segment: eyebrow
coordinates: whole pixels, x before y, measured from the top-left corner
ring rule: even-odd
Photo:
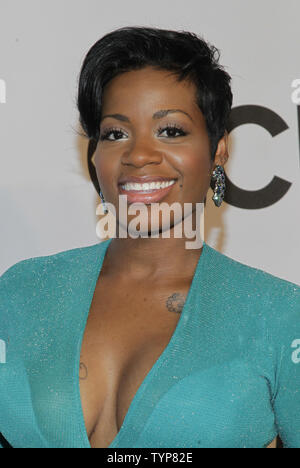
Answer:
[[[165,110],[160,110],[154,113],[152,117],[152,119],[159,119],[164,117],[169,114],[176,113],[180,112],[188,116],[193,123],[193,120],[191,116],[186,112],[180,109],[167,109]],[[126,116],[121,114],[115,113],[117,114],[108,114],[104,115],[101,119],[101,121],[109,117],[114,118],[121,121],[130,123],[130,119]]]

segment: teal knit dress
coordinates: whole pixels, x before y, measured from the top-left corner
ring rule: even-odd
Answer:
[[[300,287],[292,283],[232,259],[204,243],[183,310],[172,337],[136,392],[120,430],[108,448],[264,448],[279,434],[286,448],[300,448]],[[93,295],[107,249],[110,239],[102,243],[61,252],[52,255],[27,259],[14,264],[0,277],[0,433],[11,446],[17,448],[91,448],[85,428],[80,396],[79,377],[79,363],[82,340]]]

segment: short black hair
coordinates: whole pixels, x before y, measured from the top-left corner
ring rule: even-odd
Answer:
[[[178,31],[138,26],[130,26],[117,29],[105,35],[93,45],[87,54],[83,62],[79,78],[77,105],[80,116],[80,123],[85,134],[90,140],[98,141],[99,137],[103,90],[106,84],[114,77],[124,72],[140,69],[149,66],[159,69],[169,71],[176,76],[177,81],[188,79],[195,84],[197,91],[196,95],[197,103],[204,117],[210,142],[211,158],[214,159],[218,143],[226,131],[232,104],[231,77],[219,63],[220,51],[202,38],[194,33],[186,31]]]

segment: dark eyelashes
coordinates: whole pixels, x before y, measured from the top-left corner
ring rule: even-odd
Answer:
[[[183,136],[187,134],[185,131],[181,126],[173,124],[167,124],[169,125],[159,127],[158,130],[159,134],[160,133],[165,130],[175,130],[180,133],[180,136]]]
[[[172,131],[180,134],[177,136],[173,135],[168,138],[176,138],[179,136],[183,136],[187,135],[187,133],[181,126],[173,124],[169,124],[159,127],[158,130],[157,130],[159,134],[166,130],[168,131]],[[107,129],[100,134],[100,141],[107,140],[111,133],[124,135],[126,133],[121,129],[116,127],[112,127]],[[117,141],[115,140],[108,140],[111,141]]]
[[[119,133],[123,134],[124,132],[120,129],[114,127],[106,130],[102,133],[100,135],[99,140],[102,141],[106,139],[112,133]]]

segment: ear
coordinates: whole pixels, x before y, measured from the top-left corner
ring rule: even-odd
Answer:
[[[227,130],[226,130],[222,138],[219,140],[213,164],[214,166],[219,165],[224,166],[226,163],[229,157],[228,146],[228,134]]]

